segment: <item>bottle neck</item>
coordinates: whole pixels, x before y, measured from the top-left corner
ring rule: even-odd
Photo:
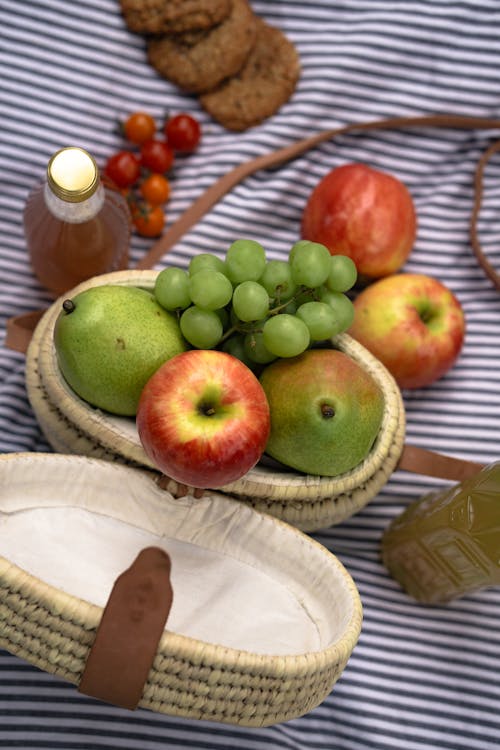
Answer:
[[[105,198],[105,190],[102,184],[98,186],[97,190],[88,198],[79,202],[69,202],[61,199],[53,193],[47,182],[44,187],[44,195],[46,206],[53,216],[62,221],[69,223],[82,223],[91,219],[99,213],[103,206]]]

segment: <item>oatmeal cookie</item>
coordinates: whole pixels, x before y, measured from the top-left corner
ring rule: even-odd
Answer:
[[[121,9],[125,22],[129,29],[135,32],[149,34],[172,33],[182,33],[189,31],[209,28],[223,21],[230,12],[231,0],[120,0]]]
[[[200,93],[213,89],[226,78],[234,75],[241,69],[256,41],[257,29],[257,19],[246,0],[231,0],[231,10],[227,18],[221,23],[207,31],[203,31],[152,38],[148,41],[148,60],[158,73],[187,92]]]
[[[275,113],[293,94],[300,75],[300,65],[298,53],[294,45],[280,30],[269,25],[258,17],[257,22],[257,39],[251,52],[239,73],[223,82],[213,90],[200,95],[200,102],[204,109],[216,120],[229,130],[242,131],[261,122]]]

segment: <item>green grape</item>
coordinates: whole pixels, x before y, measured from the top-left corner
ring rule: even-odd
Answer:
[[[296,242],[295,242],[291,249],[289,253],[288,262],[291,263],[293,259],[298,248],[303,247],[301,246],[307,245],[311,242],[310,240],[302,239]]]
[[[284,313],[280,313],[268,319],[264,325],[263,330],[263,342],[267,349],[278,357],[292,357],[300,354],[307,349],[310,343],[310,336],[309,331],[306,325],[300,318]]]
[[[288,302],[281,312],[290,314],[291,315],[295,315],[297,310],[297,304],[295,300],[291,300],[293,301]]]
[[[356,282],[357,278],[357,269],[355,263],[349,256],[341,255],[333,255],[331,258],[331,266],[329,275],[325,282],[328,289],[335,292],[345,292],[352,288]]]
[[[255,281],[244,281],[235,287],[232,299],[232,307],[234,312],[238,319],[244,322],[248,322],[258,320],[266,316],[269,310],[269,297],[265,288]]]
[[[320,300],[330,306],[333,310],[335,314],[337,322],[337,331],[331,335],[336,335],[345,331],[349,328],[353,321],[354,317],[354,306],[350,299],[344,294],[340,292],[335,292],[328,289],[323,289],[320,294]]]
[[[229,307],[229,311],[230,325],[234,327],[238,327],[242,325],[242,321],[240,321],[236,314],[231,304]]]
[[[265,345],[262,332],[257,332],[253,333],[248,333],[244,338],[244,350],[247,357],[253,362],[259,364],[267,364],[273,361],[277,358],[277,355],[269,351]]]
[[[208,253],[201,253],[194,256],[190,261],[188,269],[189,275],[192,275],[203,268],[210,268],[225,274],[225,265],[224,261],[214,254]]]
[[[262,245],[255,241],[247,239],[239,239],[232,243],[226,254],[225,265],[228,278],[235,284],[248,280],[257,281],[263,273],[266,263],[266,256],[265,251]]]
[[[222,350],[230,354],[238,359],[251,368],[255,366],[255,361],[248,357],[245,347],[245,336],[241,334],[234,334],[224,341],[222,345]]]
[[[293,300],[297,308],[301,305],[310,301],[319,300],[319,290],[324,287],[314,288],[316,289],[310,289],[303,287],[295,296]]]
[[[264,323],[267,318],[267,314],[263,319],[258,320],[246,321],[242,321],[236,314],[233,307],[230,305],[229,312],[229,316],[230,326],[236,329],[240,332],[249,332],[256,331],[261,329]]]
[[[154,290],[154,295],[158,303],[165,309],[170,311],[187,308],[192,302],[189,292],[189,279],[188,275],[184,270],[173,267],[168,267],[160,271],[155,281]]]
[[[293,278],[298,285],[303,285],[309,288],[314,288],[320,286],[325,283],[330,273],[331,261],[331,256],[328,249],[323,244],[312,242],[306,242],[295,248],[290,264]]]
[[[304,304],[299,307],[296,314],[306,325],[309,331],[310,336],[312,341],[319,341],[327,339],[338,333],[337,326],[337,318],[333,310],[327,303],[316,301],[312,301]]]
[[[223,330],[222,324],[220,319],[216,312],[202,309],[195,306],[191,306],[185,310],[182,314],[179,322],[181,331],[185,339],[194,347],[200,349],[212,349],[218,344],[222,336]]]
[[[225,307],[221,308],[215,310],[216,313],[221,321],[224,331],[228,329],[230,325],[230,316],[228,311]]]
[[[228,278],[220,272],[210,268],[203,268],[189,277],[189,292],[193,303],[200,308],[208,310],[214,310],[224,307],[231,299],[233,291],[232,285]]]
[[[290,265],[287,261],[275,260],[271,260],[267,262],[263,273],[259,280],[259,282],[266,290],[270,298],[276,299],[278,304],[291,298],[295,293],[297,286],[292,277]]]

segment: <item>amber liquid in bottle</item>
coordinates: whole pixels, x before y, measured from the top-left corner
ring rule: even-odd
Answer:
[[[500,585],[500,461],[486,467],[475,476],[449,489],[429,494],[409,506],[399,518],[395,519],[383,535],[382,542],[382,559],[389,572],[411,596],[424,603],[437,603],[446,602],[485,587]]]
[[[96,185],[90,195],[83,194],[83,200],[75,200],[80,195],[67,195],[64,191],[59,191],[59,185],[49,181],[37,187],[29,196],[24,211],[24,229],[32,267],[41,284],[54,295],[60,295],[83,281],[100,274],[127,268],[129,259],[130,215],[126,200],[120,193],[101,184],[97,172],[95,178]],[[62,183],[62,178],[56,174],[58,180]]]

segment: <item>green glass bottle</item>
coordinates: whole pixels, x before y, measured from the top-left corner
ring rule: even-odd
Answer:
[[[427,495],[410,505],[398,518],[393,521],[382,537],[381,552],[383,562],[389,572],[402,586],[409,595],[424,603],[443,603],[488,586],[500,585],[500,461],[486,467],[476,475],[450,488]]]

